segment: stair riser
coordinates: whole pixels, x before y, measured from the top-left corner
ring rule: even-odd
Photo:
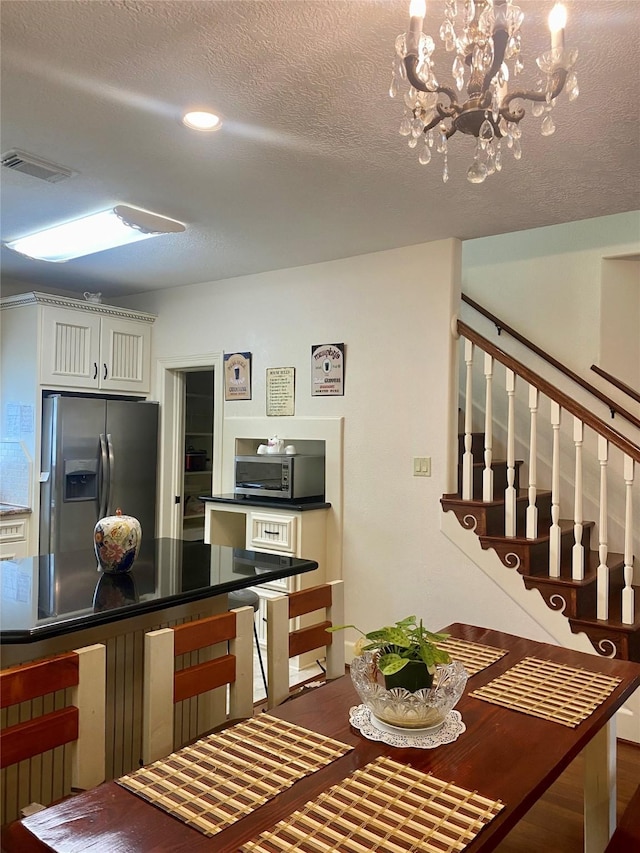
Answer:
[[[528,542],[518,541],[508,538],[484,537],[480,536],[482,548],[493,548],[496,552],[506,567],[515,568],[523,575],[547,575],[549,570],[549,562],[550,544],[548,539],[543,541],[535,540]],[[562,565],[570,565],[572,550],[575,540],[573,529],[562,532],[560,542],[560,561]],[[590,550],[590,532],[593,525],[585,526],[583,533],[583,544],[586,551]],[[539,534],[544,533],[539,528]]]
[[[570,586],[566,583],[560,584],[552,579],[533,576],[524,576],[524,582],[527,589],[538,589],[550,609],[562,611],[567,618],[586,618],[596,611],[597,601],[597,578],[593,576],[589,582],[581,585]],[[610,570],[610,596],[619,594],[623,586],[623,572],[622,565]]]

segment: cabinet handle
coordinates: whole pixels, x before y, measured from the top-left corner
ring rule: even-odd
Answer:
[[[94,374],[93,379],[95,380],[97,379],[98,371],[98,366],[97,362],[94,362]]]
[[[104,374],[103,379],[106,380],[108,374],[107,367],[106,363],[103,364],[104,370]]]
[[[273,531],[266,529],[265,528],[264,532],[266,535],[277,536],[279,535],[279,531]]]

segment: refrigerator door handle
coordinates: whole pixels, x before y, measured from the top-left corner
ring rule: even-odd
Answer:
[[[115,454],[112,440],[112,436],[109,432],[106,436],[108,450],[109,466],[108,488],[107,509],[108,514],[113,514],[113,508],[111,505],[111,498],[115,483]]]
[[[106,435],[102,432],[99,437],[100,441],[101,458],[100,473],[100,492],[99,519],[107,515],[107,511],[109,488],[109,468]]]

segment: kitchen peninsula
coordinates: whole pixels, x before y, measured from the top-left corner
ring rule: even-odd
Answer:
[[[313,579],[319,562],[278,554],[164,538],[144,541],[131,572],[107,575],[97,571],[93,549],[2,562],[2,596],[0,600],[2,668],[99,642],[107,646],[107,778],[113,778],[137,768],[141,753],[142,725],[142,681],[144,633],[227,610],[227,593],[266,581],[275,582],[307,573]]]

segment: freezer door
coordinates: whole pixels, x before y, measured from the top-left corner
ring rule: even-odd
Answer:
[[[158,404],[154,402],[141,402],[108,400],[107,405],[106,434],[109,460],[108,514],[113,514],[119,507],[123,514],[134,516],[140,521],[144,540],[155,538],[157,458],[158,424]]]
[[[93,551],[93,530],[99,516],[101,485],[100,450],[100,435],[105,432],[105,400],[56,396],[44,398],[43,412],[41,469],[42,473],[39,552],[43,554],[82,549],[86,546],[89,551]]]

